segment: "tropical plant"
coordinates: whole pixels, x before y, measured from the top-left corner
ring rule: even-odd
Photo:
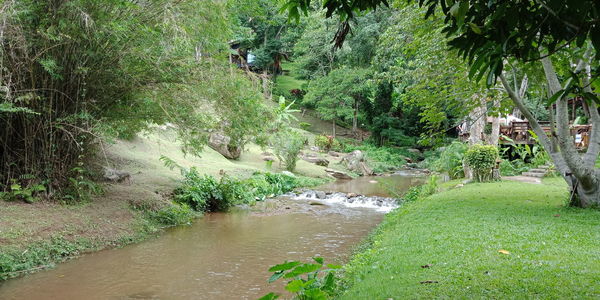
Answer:
[[[270,283],[282,278],[289,280],[285,287],[286,290],[295,294],[296,298],[300,300],[324,300],[334,296],[337,285],[336,271],[342,266],[329,264],[325,265],[323,257],[313,257],[314,263],[303,263],[296,261],[285,262],[274,266],[268,270],[274,274],[267,280]],[[274,293],[270,293],[260,298],[260,300],[267,300],[278,299],[280,296]]]
[[[278,132],[272,136],[271,141],[271,145],[273,149],[275,154],[279,160],[284,166],[286,170],[290,171],[294,171],[298,159],[298,155],[303,148],[307,138],[300,133],[296,131],[291,129],[286,129],[288,130]]]

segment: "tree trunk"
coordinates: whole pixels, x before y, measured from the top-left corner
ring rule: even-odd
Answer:
[[[556,113],[553,117],[553,124],[556,130],[556,135],[548,137],[537,121],[518,95],[513,91],[503,75],[500,78],[511,99],[529,121],[532,127],[539,138],[540,142],[552,159],[557,169],[571,188],[572,199],[571,204],[577,206],[586,207],[600,204],[600,169],[594,167],[600,151],[600,117],[597,106],[590,110],[592,125],[591,141],[586,154],[582,157],[575,148],[573,138],[570,133],[567,99],[559,99],[556,103]],[[542,64],[549,88],[549,94],[554,95],[563,89],[550,59],[547,57],[542,60]],[[578,73],[587,65],[586,61],[592,55],[590,49],[579,62],[574,73]],[[569,78],[564,86],[569,86],[573,78]]]
[[[491,132],[487,137],[487,143],[490,145],[498,146],[500,131],[500,117],[495,115],[492,119],[492,127]],[[494,100],[494,107],[500,107],[500,104],[498,100]]]
[[[471,125],[469,129],[469,138],[468,143],[471,145],[482,143],[483,139],[484,130],[486,123],[486,115],[485,98],[481,97],[481,96],[477,94],[473,97],[478,97],[479,104],[473,109],[469,115],[469,120],[470,118]]]
[[[352,132],[354,137],[358,137],[357,131],[358,133],[357,126],[358,109],[358,105],[359,105],[357,100],[355,100],[354,108],[353,123],[352,128]]]
[[[337,119],[333,118],[332,123],[332,136],[335,140],[336,136],[336,120]]]

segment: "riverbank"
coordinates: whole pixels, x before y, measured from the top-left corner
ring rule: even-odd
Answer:
[[[345,268],[346,291],[340,299],[464,298],[510,298],[529,297],[549,299],[578,297],[585,298],[600,298],[600,250],[597,243],[600,239],[600,210],[568,208],[564,206],[567,195],[566,184],[559,178],[551,178],[538,185],[516,182],[502,182],[482,184],[469,184],[410,203],[388,215],[372,236],[369,244],[358,253]]]
[[[130,244],[156,235],[162,231],[163,225],[148,217],[148,214],[132,207],[158,207],[169,202],[172,191],[179,184],[181,177],[179,170],[166,167],[160,157],[164,155],[185,168],[196,166],[201,173],[216,176],[227,174],[240,177],[249,176],[255,172],[280,172],[276,163],[269,167],[262,159],[261,148],[251,144],[238,161],[229,160],[207,147],[201,157],[185,156],[180,150],[180,144],[174,139],[175,135],[167,130],[158,130],[129,141],[119,140],[112,144],[106,144],[101,152],[98,164],[125,171],[131,174],[130,179],[120,183],[101,183],[105,193],[93,197],[89,202],[73,205],[64,205],[59,203],[43,201],[31,204],[20,202],[12,202],[0,201],[0,280],[13,277],[51,267],[56,263],[83,253]],[[299,160],[295,174],[315,178],[327,178],[325,168],[305,161]]]

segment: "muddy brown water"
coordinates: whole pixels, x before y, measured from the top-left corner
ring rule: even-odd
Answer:
[[[192,225],[172,228],[154,239],[121,248],[97,252],[60,264],[56,268],[0,283],[0,299],[245,299],[255,299],[271,291],[281,292],[284,282],[268,284],[269,267],[287,260],[309,260],[314,256],[323,256],[327,263],[342,263],[346,262],[353,246],[357,245],[383,218],[383,214],[368,208],[350,208],[339,205],[314,206],[305,201],[279,198],[274,206],[287,208],[288,213],[265,214],[269,209],[269,204],[262,206],[263,211],[238,210],[230,213],[207,214]],[[341,181],[321,187],[324,190],[359,193],[367,195],[389,196],[388,187],[393,186],[397,189],[405,189],[420,182],[418,178],[402,176],[362,178],[350,181]]]

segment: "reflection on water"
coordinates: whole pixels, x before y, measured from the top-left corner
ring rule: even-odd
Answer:
[[[316,190],[333,191],[347,193],[353,193],[371,196],[390,197],[394,197],[396,193],[401,193],[412,186],[418,185],[424,183],[424,177],[408,176],[381,176],[379,177],[361,177],[350,180],[340,180],[317,187]]]
[[[362,240],[373,227],[381,221],[383,215],[372,209],[331,206],[312,206],[307,202],[304,209],[294,209],[292,214],[261,215],[245,212],[208,214],[191,226],[172,228],[158,238],[119,249],[98,252],[61,264],[57,268],[0,284],[0,299],[237,299],[255,299],[273,290],[281,291],[283,282],[269,285],[266,281],[270,274],[267,270],[270,266],[288,260],[307,260],[316,255],[325,257],[327,263],[343,263],[352,247]],[[343,191],[386,196],[377,184],[369,183],[367,179],[354,180],[361,188],[351,187],[351,183],[340,183],[329,187]],[[404,188],[411,185],[412,179],[404,177],[403,181],[389,177],[376,180],[388,180]]]

